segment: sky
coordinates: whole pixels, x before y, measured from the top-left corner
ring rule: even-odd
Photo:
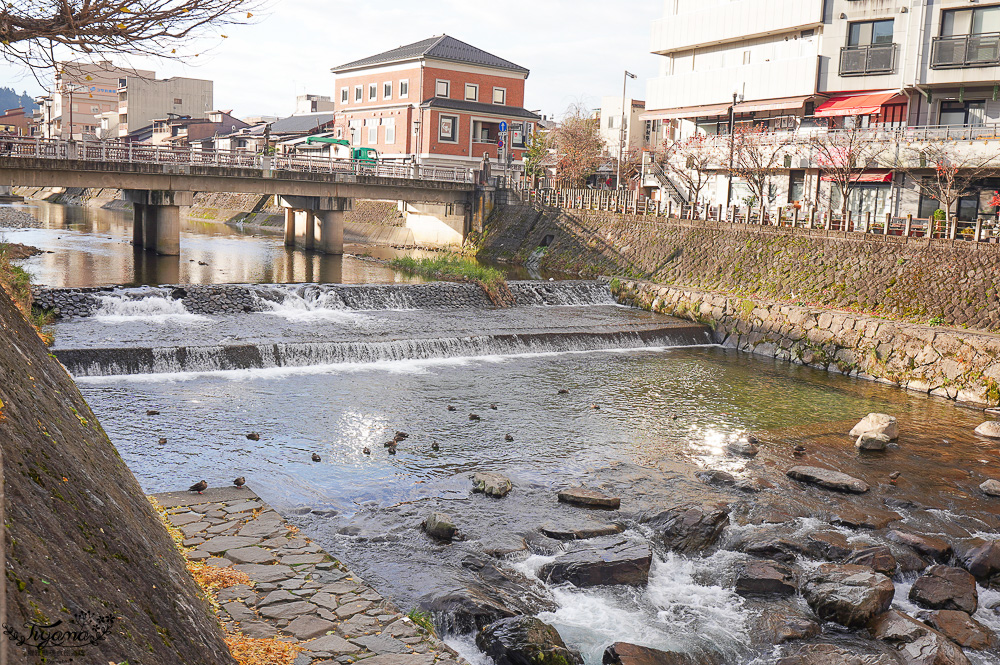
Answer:
[[[627,0],[617,3],[595,0],[537,0],[532,3],[501,4],[460,0],[268,0],[268,7],[254,15],[252,25],[224,27],[227,38],[202,38],[193,51],[206,51],[185,61],[137,59],[115,64],[155,70],[158,78],[181,76],[213,80],[216,109],[233,109],[237,118],[263,115],[286,116],[293,112],[296,95],[307,94],[334,96],[334,79],[329,68],[444,33],[532,70],[526,86],[526,108],[559,118],[575,102],[597,109],[603,95],[621,95],[624,69],[639,75],[628,83],[628,96],[644,100],[646,80],[657,75],[659,58],[649,52],[651,22],[662,16],[663,0]],[[1,63],[0,85],[40,95],[42,87],[25,68]]]

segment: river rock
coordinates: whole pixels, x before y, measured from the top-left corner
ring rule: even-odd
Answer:
[[[888,540],[908,546],[920,554],[931,558],[939,562],[945,562],[952,553],[952,546],[941,538],[910,533],[892,529],[887,536]]]
[[[602,660],[603,665],[714,665],[722,662],[716,654],[696,654],[667,651],[645,647],[623,642],[617,642],[607,647],[603,655]]]
[[[578,587],[620,584],[638,586],[647,583],[651,560],[651,553],[648,545],[621,538],[606,538],[586,543],[576,543],[563,555],[543,566],[539,572],[539,577],[550,583],[559,583],[568,582]]]
[[[780,529],[769,528],[748,532],[733,546],[737,549],[753,556],[787,562],[791,562],[795,560],[798,554],[803,553],[805,549],[804,544],[784,534]]]
[[[729,521],[729,508],[728,504],[688,504],[668,509],[641,519],[654,531],[656,536],[668,550],[689,554],[703,551],[715,544]]]
[[[472,475],[473,491],[497,498],[501,498],[507,495],[511,491],[513,486],[509,478],[498,473],[490,472],[478,472]]]
[[[821,625],[808,615],[808,611],[799,610],[796,606],[783,607],[769,604],[761,610],[759,618],[752,627],[750,631],[751,638],[766,646],[811,638],[821,633]]]
[[[464,634],[476,632],[504,618],[514,617],[515,613],[500,603],[488,597],[480,589],[462,588],[449,591],[443,594],[424,597],[419,604],[421,609],[443,618],[442,630],[447,633]]]
[[[793,479],[817,485],[832,490],[853,493],[864,493],[869,491],[870,486],[863,481],[840,472],[824,468],[808,466],[796,466],[786,471],[786,475]]]
[[[885,546],[876,546],[857,550],[846,559],[846,563],[867,566],[880,573],[891,576],[895,573],[897,566],[897,561],[891,550]]]
[[[978,595],[975,578],[968,572],[959,568],[940,565],[934,565],[927,569],[915,582],[911,588],[909,595],[910,600],[924,607],[931,609],[958,610],[973,614],[978,607]]]
[[[777,661],[776,665],[897,665],[897,661],[890,656],[883,654],[872,653],[866,654],[859,653],[857,648],[846,649],[830,644],[810,644],[800,647],[796,653],[782,658]]]
[[[770,595],[794,595],[797,591],[796,576],[791,567],[777,562],[764,560],[751,560],[738,565],[735,589],[737,593],[743,596]]]
[[[496,665],[582,665],[583,660],[579,653],[567,648],[556,629],[534,617],[518,616],[500,620],[487,626],[476,635],[476,644],[486,655],[491,657]]]
[[[825,530],[810,533],[806,536],[805,551],[811,556],[832,561],[840,561],[848,557],[854,552],[854,548],[845,535],[837,531]]]
[[[965,612],[954,610],[938,610],[921,616],[931,626],[964,648],[976,650],[997,649],[1000,645],[1000,640],[988,629]]]
[[[1000,439],[1000,421],[988,421],[981,424],[975,429],[975,433],[981,436],[991,438]]]
[[[904,663],[908,665],[971,665],[969,661],[960,648],[941,633],[909,616],[896,610],[890,610],[875,618],[870,628],[873,638],[888,642],[893,645]]]
[[[578,505],[616,510],[620,508],[620,498],[607,495],[599,491],[587,488],[580,487],[563,490],[558,493],[558,501]]]
[[[859,437],[863,434],[868,433],[882,434],[888,437],[891,442],[898,438],[898,426],[896,418],[887,414],[875,413],[869,413],[866,417],[859,422],[850,432],[850,436],[855,437]]]
[[[726,444],[726,451],[732,455],[741,456],[750,458],[754,457],[758,454],[759,450],[757,445],[745,439],[741,439]]]
[[[979,580],[985,581],[1000,573],[1000,540],[976,540],[966,547],[958,558],[963,567]]]
[[[617,534],[623,531],[624,527],[618,524],[594,524],[559,525],[549,524],[540,527],[541,532],[547,537],[559,540],[581,540]]]
[[[451,517],[443,513],[435,512],[430,515],[423,523],[423,529],[429,535],[435,538],[448,541],[452,540],[457,533],[457,528]]]
[[[736,482],[736,477],[727,472],[719,470],[708,470],[697,473],[696,477],[704,483],[712,485],[733,486]]]
[[[823,620],[836,622],[848,627],[863,627],[875,616],[888,610],[894,594],[894,585],[889,578],[866,567],[848,564],[823,564],[817,568],[802,587],[803,595],[811,608]]]
[[[1000,480],[990,479],[979,485],[981,491],[990,496],[1000,497]]]
[[[865,432],[858,437],[855,445],[858,450],[865,451],[883,451],[892,440],[884,434],[872,432]]]

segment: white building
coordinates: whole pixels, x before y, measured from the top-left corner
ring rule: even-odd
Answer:
[[[329,96],[324,96],[307,94],[298,96],[296,99],[295,115],[324,112],[333,112],[335,109],[335,104]]]
[[[155,74],[150,71],[116,67],[109,61],[94,63],[66,62],[57,63],[53,89],[49,94],[36,100],[41,108],[40,135],[46,138],[90,138],[98,134],[101,127],[100,116],[105,113],[117,110],[119,81],[123,76],[151,77]]]

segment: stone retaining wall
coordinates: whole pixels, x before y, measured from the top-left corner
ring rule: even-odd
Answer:
[[[914,391],[939,396],[977,407],[997,407],[1000,402],[1000,336],[983,333],[896,322],[855,313],[793,305],[760,298],[751,298],[639,281],[614,279],[611,283],[613,292],[622,303],[699,322],[712,327],[715,342],[731,348],[891,384]]]
[[[523,265],[536,258],[541,269],[590,275],[618,275],[668,284],[781,301],[799,305],[855,310],[913,323],[934,322],[1000,332],[1000,244],[914,238],[637,216],[598,211],[553,209],[514,205],[495,208],[480,242],[480,257]]]

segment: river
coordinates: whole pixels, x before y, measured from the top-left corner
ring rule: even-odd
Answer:
[[[102,294],[92,315],[59,321],[54,351],[73,372],[88,402],[146,492],[176,490],[204,477],[212,487],[242,476],[267,501],[402,608],[429,608],[454,646],[478,661],[462,612],[484,596],[540,615],[593,665],[611,642],[624,641],[696,654],[721,652],[732,665],[771,664],[794,645],[774,646],[760,635],[761,618],[776,610],[809,613],[801,596],[780,600],[740,597],[732,587],[747,536],[775,530],[793,540],[817,531],[836,532],[854,543],[889,544],[903,561],[913,561],[879,528],[850,528],[857,512],[871,519],[896,511],[894,527],[941,536],[956,544],[977,537],[1000,538],[997,505],[976,487],[997,472],[996,444],[973,434],[984,414],[882,385],[709,345],[707,335],[682,321],[618,306],[600,282],[516,282],[519,306],[506,310],[456,304],[468,295],[444,284],[402,290],[384,285],[328,288],[281,286],[280,282],[315,281],[392,284],[404,278],[356,258],[330,259],[283,249],[275,238],[246,236],[224,229],[185,229],[178,279],[163,280],[158,268],[148,275],[130,263],[125,218],[92,219],[7,234],[9,239],[57,251],[28,264],[49,285],[251,282],[243,288],[261,305],[247,313],[193,313],[170,290],[118,288]],[[619,522],[628,541],[653,542],[654,561],[647,586],[588,588],[545,584],[538,572],[568,547],[539,533],[542,526],[601,524]],[[644,517],[671,506],[722,502],[729,507],[731,524],[716,547],[684,556],[658,547]],[[858,454],[847,431],[868,412],[893,413],[900,421],[901,440],[884,453]],[[872,492],[857,498],[801,485],[783,475],[795,463],[835,468],[869,482]],[[556,491],[575,485],[599,486],[622,497],[621,512],[596,514],[557,502]],[[492,470],[509,476],[515,489],[502,500],[471,493],[470,474]],[[451,515],[463,536],[449,545],[422,534],[421,521],[436,510]],[[826,624],[821,640],[874,654],[886,646]],[[980,586],[977,621],[1000,633],[1000,592]],[[713,469],[763,483],[756,494],[707,483],[695,474]],[[749,432],[762,441],[754,459],[727,456],[723,446]],[[919,609],[906,597],[917,573],[899,572],[894,606],[914,615]],[[975,665],[1000,665],[1000,654],[966,651]],[[400,429],[409,434],[392,456],[382,444]],[[817,558],[795,557],[800,575],[816,567]],[[204,273],[189,265],[194,251],[208,264]],[[322,266],[336,264],[335,279],[325,280]]]

